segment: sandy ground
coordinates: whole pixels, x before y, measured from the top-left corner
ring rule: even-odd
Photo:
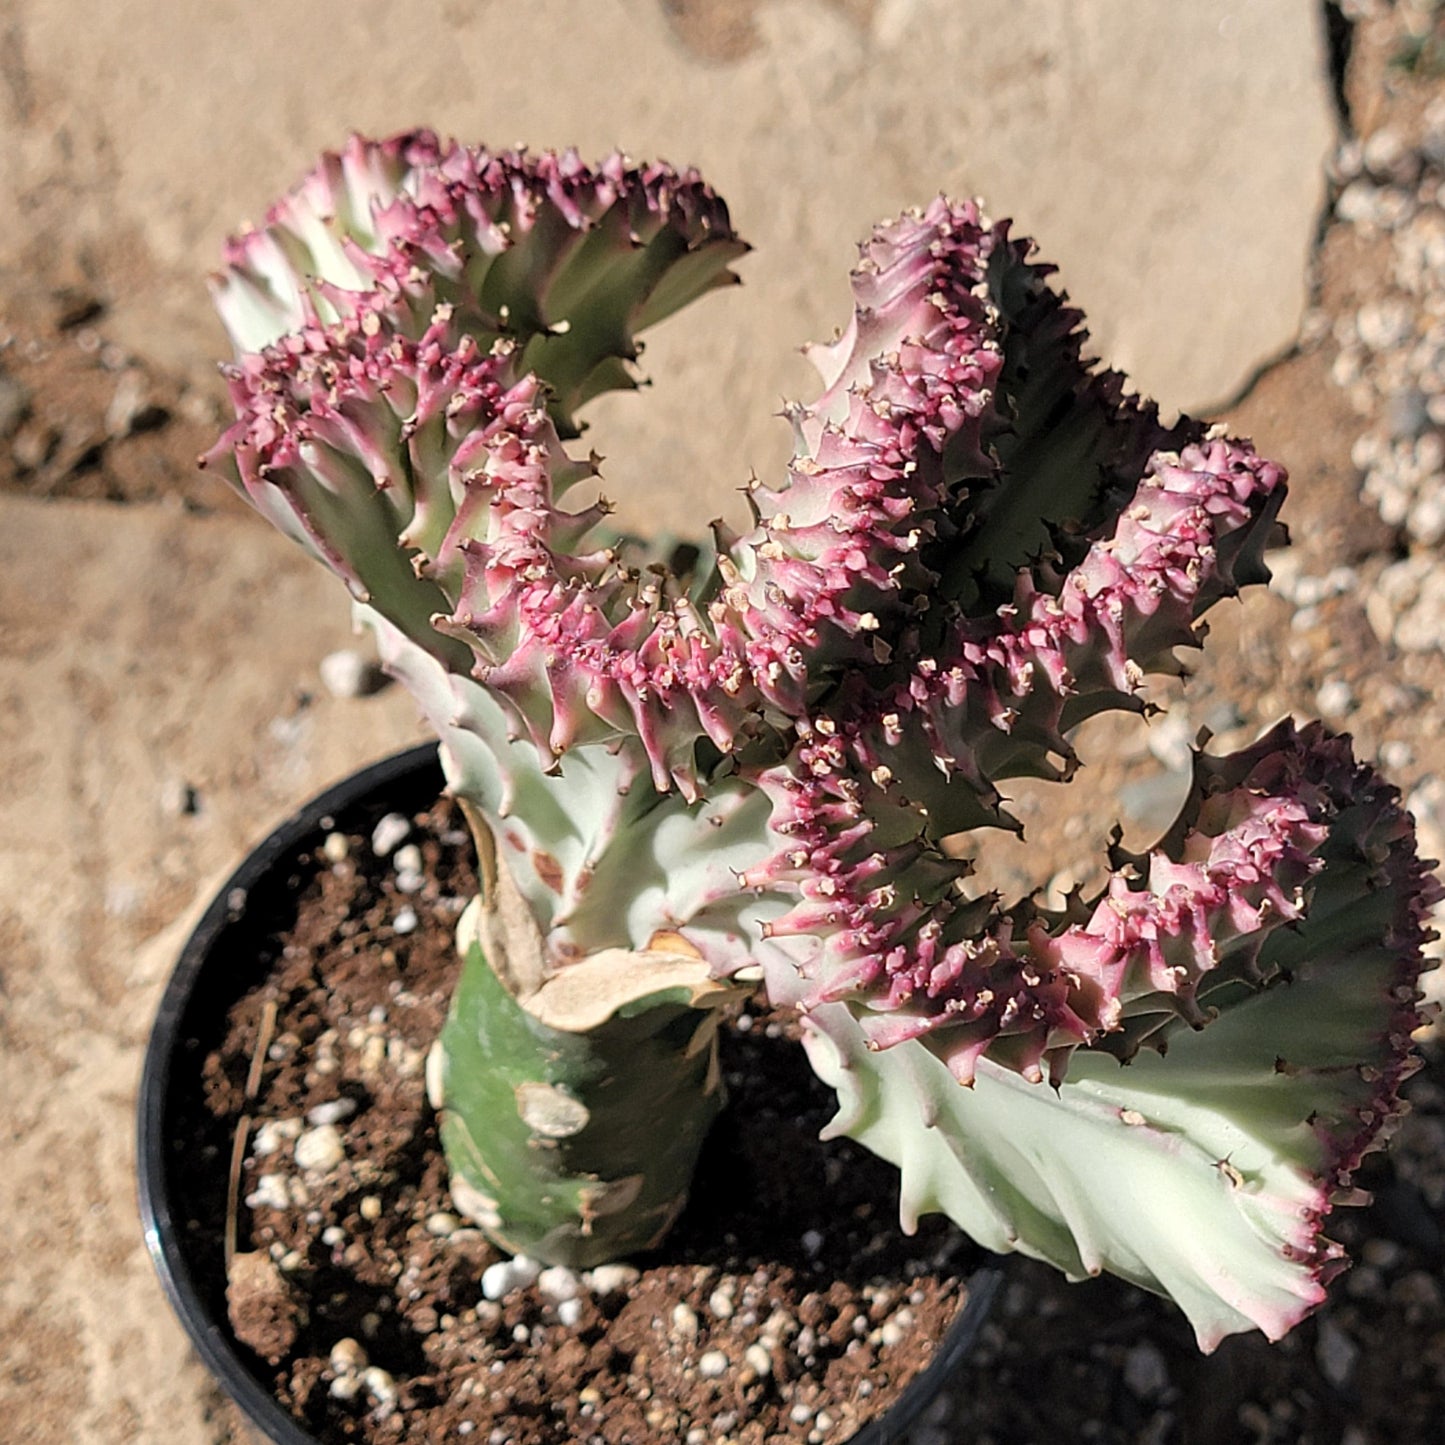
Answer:
[[[594,437],[626,519],[680,529],[732,507],[750,468],[776,469],[787,442],[776,404],[808,384],[793,347],[839,323],[852,244],[873,219],[939,190],[982,194],[1037,235],[1090,315],[1098,349],[1171,407],[1206,408],[1248,392],[1231,417],[1292,468],[1305,575],[1356,565],[1362,588],[1305,620],[1278,594],[1222,618],[1196,698],[1239,704],[1238,730],[1293,707],[1312,715],[1327,681],[1349,686],[1348,720],[1371,756],[1395,744],[1410,786],[1445,774],[1439,659],[1399,653],[1368,627],[1362,590],[1401,549],[1400,537],[1360,503],[1349,449],[1359,428],[1330,382],[1332,320],[1356,306],[1382,263],[1346,236],[1316,248],[1338,127],[1322,16],[1296,0],[1157,0],[1125,8],[1100,0],[542,0],[527,8],[422,0],[402,13],[369,0],[101,8],[66,0],[10,0],[0,14],[0,201],[17,218],[0,241],[0,1035],[0,1421],[17,1442],[217,1444],[237,1438],[233,1418],[190,1354],[152,1279],[134,1216],[130,1113],[148,1020],[186,925],[248,842],[323,783],[423,733],[402,694],[336,699],[319,683],[319,659],[350,642],[345,605],[330,580],[218,493],[190,464],[219,424],[213,361],[223,345],[200,284],[224,234],[348,131],[430,122],[463,138],[627,148],[702,164],[758,252],[744,263],[747,286],[664,328],[647,354],[652,391],[600,408]],[[1138,735],[1097,761],[1099,808],[1158,760]],[[1033,881],[1074,865],[1078,836],[1050,826],[1038,804]],[[1378,66],[1352,101],[1371,126],[1383,115]],[[1304,321],[1316,340],[1249,387],[1262,366],[1294,349]]]

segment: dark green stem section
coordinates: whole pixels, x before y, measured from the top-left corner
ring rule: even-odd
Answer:
[[[547,1262],[584,1270],[657,1245],[683,1208],[704,1136],[721,1107],[723,1091],[716,1063],[717,1008],[692,1006],[681,989],[665,991],[624,1007],[587,1033],[562,1032],[536,1019],[506,990],[474,940],[467,950],[449,1016],[438,1041],[440,1133],[451,1171],[454,1200],[500,1247]]]

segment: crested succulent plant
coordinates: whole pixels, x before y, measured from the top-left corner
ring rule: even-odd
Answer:
[[[752,530],[715,536],[685,576],[638,564],[606,525],[606,503],[567,504],[596,464],[569,447],[589,398],[632,382],[638,331],[718,285],[744,250],[722,202],[692,171],[444,145],[424,131],[377,143],[353,138],[228,250],[214,293],[238,352],[227,372],[237,419],[205,460],[344,580],[390,671],[412,690],[439,734],[448,778],[476,833],[484,888],[460,926],[463,978],[428,1072],[460,1206],[502,1245],[568,1264],[593,1264],[655,1243],[681,1208],[703,1135],[722,1100],[715,1054],[721,1015],[746,990],[797,1011],[805,1050],[840,1102],[832,1125],[899,1166],[903,1221],[942,1210],[988,1247],[1046,1258],[1076,1278],[1108,1270],[1177,1300],[1206,1348],[1244,1328],[1280,1336],[1312,1309],[1342,1260],[1323,1230],[1362,1156],[1390,1133],[1420,1014],[1416,985],[1434,887],[1395,791],[1320,726],[1282,723],[1241,753],[1199,756],[1181,815],[1150,853],[1113,852],[1108,886],[1061,909],[968,895],[951,835],[1010,827],[1008,780],[1071,778],[1077,726],[1102,709],[1144,710],[1148,675],[1177,672],[1211,604],[1266,579],[1285,473],[1243,443],[1185,418],[1172,425],[1084,358],[1082,320],[1007,226],[942,198],[873,232],[853,274],[854,315],[832,345],[812,349],[822,395],[789,411],[795,455],[776,487],[752,483]]]

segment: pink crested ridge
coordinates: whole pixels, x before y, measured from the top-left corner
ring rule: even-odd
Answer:
[[[1095,696],[1125,700],[1137,692],[1148,672],[1177,670],[1171,648],[1193,642],[1194,622],[1214,601],[1237,590],[1230,551],[1266,531],[1283,494],[1284,470],[1259,458],[1246,443],[1216,440],[1189,447],[1179,456],[1155,456],[1111,536],[1092,545],[1080,564],[1044,592],[1027,573],[1021,578],[1013,603],[1000,609],[996,619],[965,623],[936,659],[921,659],[908,680],[896,688],[870,729],[859,734],[860,762],[876,767],[895,732],[915,729],[943,766],[969,775],[994,752],[1007,751],[1007,736],[1020,729],[1066,760],[1072,756],[1063,729],[1066,706]]]
[[[429,619],[437,634],[465,642],[475,655],[474,672],[512,711],[519,727],[549,759],[582,742],[637,736],[661,791],[676,785],[696,796],[693,745],[701,733],[728,749],[752,716],[739,659],[723,650],[686,598],[669,598],[655,582],[622,568],[610,550],[579,551],[579,544],[608,511],[605,501],[575,513],[556,505],[557,483],[570,484],[577,470],[558,439],[535,376],[515,377],[513,348],[501,343],[484,355],[468,335],[457,336],[447,306],[417,342],[393,330],[382,299],[328,327],[313,326],[232,367],[229,379],[238,419],[207,459],[233,468],[239,485],[269,514],[281,508],[352,590],[386,609],[388,599],[356,563],[360,510],[350,516],[344,537],[325,497],[361,496],[412,555],[411,574],[442,583],[453,608]]]
[[[722,241],[741,251],[724,203],[694,169],[635,162],[616,151],[594,167],[584,163],[576,151],[531,153],[441,142],[431,130],[417,130],[377,142],[354,135],[340,152],[326,154],[304,179],[269,210],[264,224],[228,240],[222,253],[226,269],[212,280],[216,304],[241,352],[255,349],[256,310],[265,314],[269,341],[316,320],[318,296],[336,313],[349,308],[347,293],[385,287],[426,311],[439,299],[479,314],[489,327],[541,330],[562,317],[542,314],[546,296],[520,297],[485,284],[489,262],[522,243],[541,247],[528,280],[547,288],[583,237],[607,220],[625,246],[640,247],[665,228],[673,230],[687,248]],[[510,315],[517,305],[534,314]]]
[[[1439,865],[1420,856],[1414,820],[1401,803],[1399,792],[1371,767],[1356,760],[1347,737],[1332,736],[1317,722],[1297,731],[1288,721],[1240,756],[1241,762],[1254,763],[1248,781],[1259,788],[1289,788],[1313,807],[1350,821],[1349,831],[1329,845],[1317,894],[1347,913],[1352,902],[1384,900],[1388,916],[1384,930],[1370,945],[1385,964],[1379,971],[1378,988],[1386,1023],[1371,1042],[1374,1056],[1361,1061],[1357,1073],[1366,1090],[1353,1106],[1336,1114],[1321,1109],[1310,1122],[1327,1153],[1321,1190],[1330,1204],[1351,1190],[1354,1173],[1364,1158],[1387,1141],[1403,1111],[1399,1088],[1421,1066],[1410,1039],[1429,1017],[1417,984],[1425,963],[1424,949],[1436,936],[1428,920],[1445,892],[1434,870]],[[1356,946],[1335,943],[1322,926],[1314,967],[1348,968],[1356,963]],[[1337,856],[1364,873],[1345,884],[1336,884],[1329,875]]]
[[[455,503],[445,458],[467,438],[484,438],[508,412],[537,394],[534,378],[512,379],[504,353],[483,353],[473,340],[452,335],[449,309],[440,307],[427,329],[415,340],[396,332],[383,308],[367,306],[327,327],[315,322],[261,352],[244,355],[226,374],[237,420],[201,462],[230,469],[238,485],[264,513],[273,513],[278,494],[284,496],[308,539],[334,569],[356,588],[363,585],[346,541],[363,512],[347,517],[316,505],[325,498],[383,494],[396,533],[409,534],[450,518]],[[443,466],[415,466],[427,441],[440,448]]]
[[[475,675],[509,704],[545,757],[558,758],[576,744],[636,736],[645,752],[658,792],[678,785],[690,799],[700,794],[693,747],[701,734],[726,751],[733,747],[752,716],[740,660],[722,648],[686,597],[670,597],[658,583],[620,567],[611,550],[575,555],[568,545],[606,511],[603,506],[578,515],[555,507],[546,453],[520,440],[506,456],[493,456],[490,484],[497,488],[490,535],[463,543],[467,571],[456,611],[442,629],[469,642],[481,659]]]
[[[1001,919],[983,928],[950,887],[958,871],[928,839],[964,789],[982,815],[996,803],[995,770],[1024,749],[1038,765],[1046,748],[1069,757],[1061,723],[1066,705],[1092,692],[1126,699],[1191,631],[1197,615],[1232,584],[1231,541],[1268,523],[1282,473],[1240,444],[1213,440],[1174,457],[1157,457],[1111,537],[1099,540],[1053,591],[1041,592],[1030,578],[992,622],[962,621],[951,643],[881,695],[858,686],[837,698],[836,716],[811,719],[792,758],[760,780],[773,798],[778,853],[744,878],[751,886],[791,885],[800,899],[773,931],[822,938],[813,1002],[866,999],[870,1040],[881,1047],[947,1027],[949,1064],[967,1080],[979,1055],[1007,1035],[1018,1067],[1033,1075],[1046,1051],[1093,1039],[1118,1027],[1126,999],[1162,993],[1183,1016],[1195,1017],[1194,988],[1224,947],[1294,915],[1314,827],[1286,794],[1215,833],[1205,856],[1152,859],[1145,893],[1117,878],[1086,928],[1057,937]]]
[[[887,866],[879,854],[858,855],[867,827],[842,850],[825,842],[811,850],[796,830],[788,838],[810,862],[797,870],[801,901],[776,932],[821,935],[826,959],[815,969],[815,985],[805,1007],[849,998],[867,1006],[861,1020],[873,1048],[937,1033],[936,1049],[963,1083],[971,1082],[977,1061],[985,1054],[1036,1080],[1047,1055],[1055,1083],[1062,1079],[1068,1052],[1117,1030],[1131,1010],[1169,1011],[1196,1025],[1204,1021],[1197,992],[1223,961],[1248,974],[1268,931],[1302,916],[1302,888],[1316,867],[1311,856],[1325,835],[1318,815],[1294,797],[1262,795],[1246,786],[1220,800],[1181,841],[1178,856],[1151,854],[1143,878],[1115,875],[1087,921],[1053,933],[1042,920],[993,915],[979,927],[978,910],[946,892],[929,906],[898,898],[898,882],[881,892],[876,882]]]
[[[887,633],[932,578],[917,558],[920,545],[938,534],[940,514],[954,502],[944,452],[961,455],[982,471],[981,427],[994,404],[994,385],[1002,366],[997,310],[987,298],[986,273],[990,256],[1007,233],[984,222],[974,204],[954,205],[939,197],[926,211],[879,228],[866,244],[852,278],[855,307],[848,329],[832,347],[811,350],[829,387],[812,406],[790,408],[797,448],[785,487],[750,487],[759,527],[731,548],[736,567],[722,598],[747,640],[747,656],[763,696],[792,716],[804,711],[808,680],[829,664],[868,663],[887,653]]]

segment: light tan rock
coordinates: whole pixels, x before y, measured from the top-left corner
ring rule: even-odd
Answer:
[[[0,149],[0,206],[30,219],[0,240],[0,262],[45,236],[84,247],[103,271],[120,243],[147,252],[156,264],[115,291],[111,330],[142,353],[194,370],[222,348],[199,284],[225,233],[264,205],[351,127],[380,132],[425,122],[469,140],[577,146],[594,156],[613,146],[699,164],[731,203],[736,224],[756,245],[742,292],[714,297],[655,336],[646,363],[657,384],[646,405],[619,397],[598,408],[595,440],[626,519],[690,531],[714,511],[741,517],[737,491],[752,468],[776,476],[786,453],[786,429],[772,418],[782,397],[807,391],[811,375],[792,349],[846,321],[846,271],[869,225],[940,190],[983,196],[1041,242],[1088,313],[1098,350],[1169,406],[1204,407],[1233,393],[1261,362],[1293,341],[1305,297],[1305,272],[1334,128],[1317,8],[1291,0],[1140,0],[883,0],[844,8],[817,0],[757,0],[752,50],[727,64],[684,49],[654,0],[538,0],[527,6],[418,0],[401,11],[383,0],[267,0],[188,7],[149,1],[101,8],[74,0],[12,0],[9,103],[15,144]]]

